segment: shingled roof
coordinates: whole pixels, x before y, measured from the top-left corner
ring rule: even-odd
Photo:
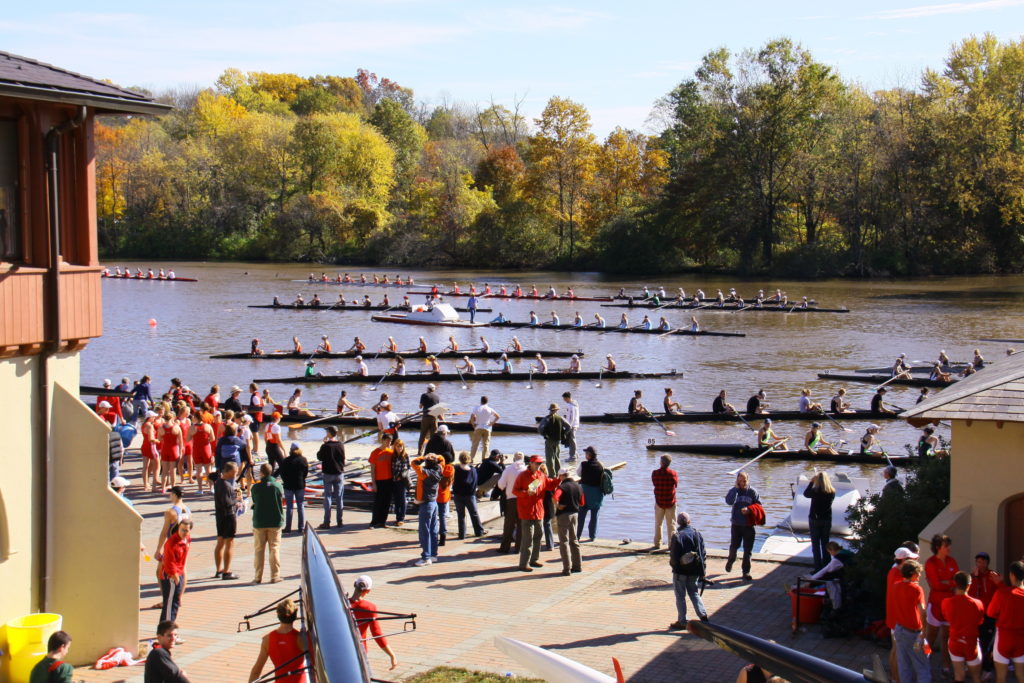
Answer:
[[[98,113],[135,113],[159,115],[172,109],[167,105],[156,103],[148,96],[28,58],[0,51],[0,96],[6,95],[26,99],[63,102],[94,107]]]
[[[920,426],[930,422],[953,419],[970,420],[1024,422],[1024,352],[1001,360],[988,366],[983,370],[958,382],[903,414],[910,423]]]

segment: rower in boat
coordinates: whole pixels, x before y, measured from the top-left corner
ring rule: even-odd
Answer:
[[[418,344],[417,348],[420,353],[427,353],[427,344],[423,336],[418,336]]]
[[[300,292],[294,300],[292,305],[298,307],[304,306],[304,300]]]
[[[654,293],[649,300],[651,306],[658,307],[661,305],[661,300],[658,294]]]
[[[342,306],[346,304],[346,301],[345,296],[343,292],[339,292],[337,300],[334,306],[342,305]]]
[[[575,297],[574,289],[572,287],[568,287],[566,293],[566,298],[572,299],[576,298]]]
[[[457,282],[453,283],[453,287],[452,288],[451,293],[455,294],[459,294],[460,290]]]
[[[737,292],[735,288],[730,288],[728,298],[727,296],[727,301],[731,302],[742,301],[742,299],[738,297]]]
[[[807,296],[803,296],[801,302],[799,306],[799,308],[803,309],[807,309],[809,308],[809,304]]]
[[[464,364],[460,365],[456,364],[457,371],[461,371],[463,374],[474,375],[476,374],[475,364],[470,360],[469,356],[463,356],[462,360]]]
[[[557,293],[554,287],[549,285],[549,287],[544,297],[548,299],[557,298]]]
[[[805,437],[805,448],[813,454],[822,455],[838,455],[838,451],[834,448],[832,443],[825,441],[821,433],[821,424],[817,422],[813,422]]]
[[[322,302],[317,293],[315,293],[309,303],[310,307],[320,307]]]
[[[548,367],[546,363],[542,357],[542,354],[538,352],[535,356],[536,360],[536,364],[532,366],[533,371],[538,374],[546,374],[548,371]]]
[[[916,405],[928,399],[929,397],[930,391],[928,387],[922,388],[918,397],[915,402]]]
[[[484,291],[484,295],[487,296],[491,295],[492,291],[491,287],[489,283],[485,283]]]
[[[121,270],[120,266],[115,266],[115,275],[116,277],[120,277],[121,275]]]
[[[322,335],[321,340],[316,349],[314,353],[331,353],[331,345],[329,339],[327,335]]]
[[[772,419],[765,419],[757,433],[759,451],[769,448],[776,450],[784,450],[781,446],[784,446],[789,437],[781,438],[776,435],[772,428]]]
[[[510,362],[506,353],[503,353],[498,361],[501,367],[500,369],[500,373],[506,375],[510,375],[513,371],[511,362]]]
[[[690,331],[695,333],[700,331],[700,327],[698,322],[695,316],[691,316],[690,325]]]
[[[935,363],[929,375],[929,379],[935,381],[942,381],[946,382],[951,381],[951,377],[949,373],[943,371],[941,367],[938,363]]]
[[[536,285],[531,285],[531,290],[530,288],[529,296],[535,298],[539,297],[539,293],[537,288]]]
[[[573,354],[570,360],[568,368],[568,372],[572,374],[580,373],[582,371],[581,364],[581,360],[577,354]]]
[[[698,288],[694,297],[694,303],[703,302],[705,298],[705,294],[702,289]]]
[[[630,416],[635,417],[650,417],[651,415],[650,411],[642,404],[642,390],[635,390],[634,395],[629,402],[627,411]]]
[[[368,308],[372,307],[372,302],[369,295],[364,295],[364,296],[363,300],[361,304],[364,308]]]
[[[499,289],[499,293],[501,297],[507,297],[508,293],[506,284],[505,286],[503,283]]]
[[[969,364],[957,375],[962,378],[967,377],[976,373],[977,371],[973,364]]]
[[[781,299],[779,302],[779,308],[786,308],[788,305],[788,296],[785,294],[783,294]]]
[[[755,299],[753,306],[757,309],[764,309],[764,301],[763,296],[759,294]]]
[[[620,287],[620,288],[615,298],[621,299],[626,297],[627,296],[623,287]]]
[[[678,293],[673,303],[673,304],[677,306],[681,306],[685,303],[686,299],[685,291],[681,288],[679,288]]]
[[[607,326],[604,318],[597,312],[595,315],[595,323],[592,323],[591,326],[603,329]]]
[[[769,412],[767,408],[769,404],[765,402],[766,394],[763,389],[762,389],[748,399],[746,407],[746,413],[750,415],[757,415],[768,414]]]
[[[516,352],[522,352],[523,348],[520,342],[516,336],[513,336],[511,341],[508,347],[508,350]],[[504,353],[502,358],[508,358]]]
[[[400,355],[396,355],[392,367],[392,374],[399,376],[405,376],[407,373],[406,364],[403,357]]]
[[[777,289],[775,294],[767,300],[774,302],[780,302],[783,297],[781,289]]]
[[[475,283],[471,283],[469,291],[470,294],[475,296],[477,294],[477,290],[475,286]]]
[[[346,353],[350,353],[361,354],[365,351],[367,347],[361,340],[357,335],[354,339],[353,344],[347,349]]]
[[[985,366],[985,360],[982,356],[979,349],[975,349],[973,353],[973,357],[971,365],[973,366],[975,370],[982,370]]]
[[[303,354],[303,348],[301,343],[297,336],[293,336],[292,340],[293,344],[293,353],[298,354]]]
[[[578,328],[583,327],[583,320],[578,310],[575,314],[573,322],[573,326]]]
[[[736,414],[736,410],[732,404],[726,402],[727,393],[725,389],[722,389],[713,401],[712,412],[715,414],[724,414],[722,413]]]
[[[812,413],[821,414],[823,411],[820,403],[814,402],[811,398],[809,389],[805,388],[801,390],[801,396],[799,402],[799,413]]]
[[[837,391],[836,395],[832,397],[830,408],[832,413],[835,414],[850,413],[854,411],[846,400],[846,389],[841,387]]]
[[[625,329],[629,327],[629,323],[628,316],[624,313],[622,313],[620,319],[619,323],[617,327],[619,329]]]
[[[453,336],[449,336],[449,343],[441,351],[442,353],[449,352],[453,352],[457,353],[459,351],[459,347],[457,342]]]
[[[361,273],[360,276],[360,283],[364,285],[367,283],[367,279],[365,275],[366,274]]]
[[[940,350],[937,362],[944,368],[949,367],[951,364],[950,360],[945,351],[946,350]]]
[[[366,364],[363,359],[362,355],[357,355],[354,359],[356,365],[356,369],[354,373],[359,376],[368,376],[368,368]]]
[[[549,326],[558,327],[560,324],[560,320],[558,316],[555,311],[551,311],[551,317],[549,321],[544,326]]]
[[[259,338],[253,338],[251,342],[250,355],[255,357],[264,356],[264,351],[260,347],[260,342]]]
[[[715,305],[716,307],[720,308],[724,307],[725,301],[725,297],[721,289],[717,290]]]
[[[895,414],[895,412],[887,408],[884,402],[884,397],[887,391],[885,387],[879,387],[871,400],[870,407],[871,412],[875,414],[888,415]]]
[[[901,354],[894,363],[891,372],[891,378],[910,378],[910,374],[906,362],[906,354]]]
[[[296,417],[313,417],[313,413],[307,409],[307,403],[302,401],[302,388],[296,388],[287,402],[287,409],[289,416]]]
[[[272,304],[275,308],[281,306],[280,302],[279,297],[275,295],[273,298]]]
[[[650,319],[648,315],[644,315],[644,316],[639,326],[639,329],[644,330],[651,330],[652,326]]]
[[[612,355],[613,354],[606,354],[606,365],[602,368],[603,372],[607,372],[611,373],[616,372],[616,363]]]
[[[490,321],[492,324],[495,323],[499,324],[509,322],[507,318],[505,317],[503,312],[499,312],[497,316]]]
[[[388,294],[385,293],[382,299],[381,305],[385,307],[390,307],[390,302]]]
[[[482,334],[479,338],[481,344],[480,351],[483,353],[488,353],[490,350],[490,346],[488,342]]]
[[[666,299],[667,295],[664,286],[659,287],[659,295],[662,300]]]
[[[529,316],[529,326],[535,326],[539,325],[539,319],[535,312],[531,310]]]
[[[938,438],[935,434],[935,429],[931,425],[923,429],[917,445],[917,455],[922,458],[945,454],[945,452],[939,450],[940,443]]]
[[[651,295],[648,287],[644,285],[643,290],[643,299],[645,300],[651,298]]]
[[[152,268],[148,268],[147,271],[147,276],[146,274],[147,279],[154,279],[154,272]]]
[[[427,361],[430,366],[429,374],[441,374],[441,368],[436,356],[432,355],[427,356]]]
[[[163,268],[160,268],[159,271],[158,278],[161,279],[166,279],[166,277],[165,272]]]
[[[658,330],[663,331],[670,331],[671,329],[670,324],[664,316],[662,316],[659,323]]]
[[[347,272],[343,274],[342,281],[344,283],[351,283],[352,281],[351,277],[350,276]]]
[[[878,425],[872,423],[868,425],[866,430],[860,441],[860,455],[880,455],[884,453],[884,450],[875,450],[875,446],[881,446],[876,436],[880,429]]]
[[[384,346],[384,350],[393,353],[398,353],[397,342],[392,336],[388,336],[386,342]]]
[[[673,389],[669,387],[664,388],[665,394],[663,401],[663,408],[666,415],[679,415],[683,412],[680,405],[673,397]]]
[[[305,366],[304,377],[319,377],[323,375],[315,369],[315,361],[311,359],[306,361]]]

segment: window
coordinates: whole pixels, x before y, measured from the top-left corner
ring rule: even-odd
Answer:
[[[18,126],[16,120],[0,119],[0,260],[21,260],[21,237],[19,213],[17,204],[19,195],[18,178]]]

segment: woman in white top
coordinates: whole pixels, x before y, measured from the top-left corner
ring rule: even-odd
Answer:
[[[533,367],[534,372],[540,374],[546,374],[548,371],[548,367],[545,360],[542,357],[542,353],[537,353],[535,357],[536,358],[536,362]]]
[[[574,354],[570,360],[568,371],[570,373],[577,373],[581,372],[581,362],[578,355]]]
[[[368,376],[368,368],[364,361],[362,355],[357,355],[354,360],[357,364],[357,367],[355,373],[360,376]]]
[[[470,360],[469,356],[463,356],[462,361],[464,362],[460,365],[456,363],[456,368],[464,374],[468,374],[472,375],[476,373],[475,365]]]

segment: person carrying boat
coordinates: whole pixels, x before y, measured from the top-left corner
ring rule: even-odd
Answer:
[[[817,422],[813,422],[805,437],[805,448],[813,455],[838,455],[838,451],[834,448],[832,443],[825,441],[821,433],[821,424]]]
[[[644,315],[643,319],[638,327],[642,330],[652,330],[652,324],[648,315]]]
[[[880,445],[877,437],[880,427],[873,423],[868,425],[864,435],[861,437],[859,453],[865,456],[871,456],[884,454],[884,450],[876,450]]]
[[[358,355],[353,359],[356,363],[356,369],[353,374],[357,376],[368,376],[368,368],[366,364],[363,359],[362,355]]]
[[[727,393],[725,389],[722,389],[713,401],[712,412],[715,414],[729,413],[730,414],[736,414],[737,412],[734,406],[726,401]]]
[[[500,373],[502,374],[509,375],[513,373],[512,365],[508,358],[507,353],[502,353],[501,357],[497,360],[500,366]]]
[[[549,321],[545,325],[549,326],[556,327],[560,326],[560,319],[558,315],[557,315],[555,311],[551,311],[551,317]]]
[[[523,348],[520,342],[516,336],[513,336],[507,348],[507,351],[522,352]],[[507,359],[507,357],[504,353],[502,357]]]
[[[700,332],[700,326],[695,316],[691,316],[689,330],[694,333]]]
[[[155,275],[153,270],[152,268],[148,268],[146,278],[149,279],[155,279]]]
[[[576,374],[582,371],[580,358],[577,354],[573,354],[570,360],[568,371],[571,374]]]
[[[938,381],[947,382],[951,381],[951,377],[949,373],[943,371],[941,367],[938,363],[935,363],[928,378],[933,381]]]
[[[658,327],[658,331],[670,331],[671,329],[670,324],[664,316],[661,316]]]
[[[322,302],[317,293],[315,293],[309,303],[310,307],[320,307]]]
[[[982,370],[985,366],[985,360],[981,354],[979,349],[974,349],[973,358],[971,364],[975,370]]]
[[[663,408],[666,415],[679,415],[683,413],[681,405],[673,399],[673,389],[669,387],[664,388],[665,395],[663,401]]]
[[[404,359],[401,355],[395,355],[392,370],[392,374],[400,377],[406,375],[406,365]]]
[[[840,387],[835,396],[832,397],[831,402],[830,409],[833,414],[839,414],[855,412],[846,400],[846,389],[841,387]]]
[[[746,407],[746,413],[749,415],[755,415],[768,414],[766,399],[766,394],[763,389],[762,389],[748,399]]]
[[[620,319],[619,323],[617,327],[619,329],[625,329],[629,327],[629,321],[628,316],[624,313],[622,313]]]
[[[604,318],[598,313],[595,313],[595,322],[590,324],[589,326],[598,328],[603,329],[607,326]]]
[[[579,312],[576,310],[573,322],[573,327],[579,328],[583,327],[583,320]]]
[[[430,368],[429,372],[436,375],[441,374],[441,368],[436,356],[430,354],[427,358]]]
[[[354,415],[364,409],[355,405],[347,397],[347,391],[343,389],[336,404],[336,413],[345,416],[349,416]]]
[[[771,419],[766,418],[757,432],[759,450],[763,450],[770,447],[774,450],[783,450],[780,446],[784,446],[789,437],[781,438],[776,435],[772,428],[772,423]]]
[[[305,305],[305,303],[301,293],[298,293],[292,305],[296,307],[301,307]]]
[[[813,402],[810,396],[810,389],[805,388],[801,390],[801,396],[799,402],[799,413],[813,413],[820,414],[824,412],[820,403]]]
[[[459,347],[456,341],[453,336],[449,336],[449,344],[442,349],[441,352],[444,353],[449,351],[455,353],[459,352]]]
[[[883,401],[887,390],[883,387],[879,387],[871,400],[870,407],[870,411],[875,414],[888,415],[895,414],[895,411],[888,409]]]
[[[260,338],[253,338],[251,342],[250,355],[254,357],[264,356],[264,351],[260,347]]]
[[[322,374],[318,372],[315,367],[315,361],[311,359],[306,361],[305,366],[304,377],[318,377]]]
[[[923,429],[917,445],[917,453],[919,457],[924,458],[943,454],[939,449],[940,443],[938,438],[935,434],[935,427],[929,426]]]
[[[650,417],[651,415],[650,411],[642,404],[642,390],[634,390],[634,396],[630,399],[627,411],[630,417]]]
[[[535,357],[536,359],[536,364],[532,366],[533,371],[538,374],[546,374],[548,371],[548,367],[546,361],[542,358],[542,354],[538,352]]]

